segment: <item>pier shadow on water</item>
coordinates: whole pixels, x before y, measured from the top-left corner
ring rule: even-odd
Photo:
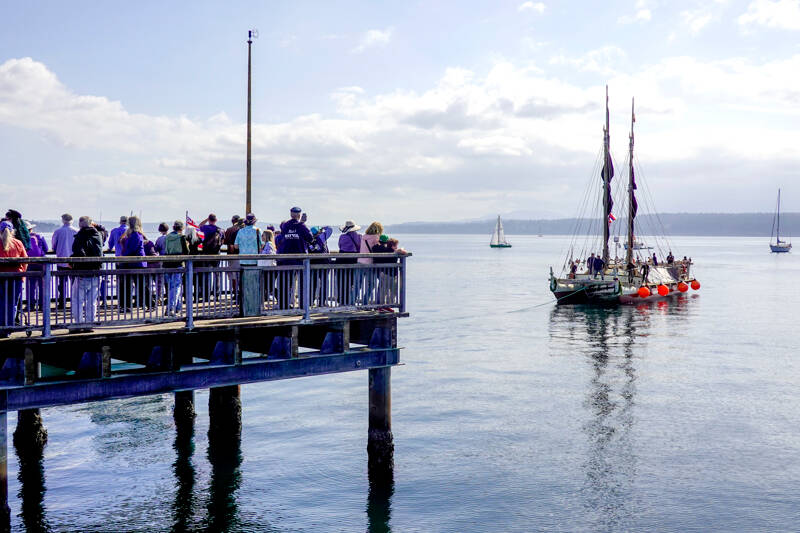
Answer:
[[[550,322],[552,338],[572,353],[581,355],[589,368],[588,379],[583,405],[586,416],[581,428],[586,438],[586,456],[582,464],[585,477],[580,493],[592,531],[618,531],[635,529],[640,503],[635,487],[639,459],[635,448],[637,389],[637,359],[644,353],[642,349],[654,327],[652,321],[661,315],[670,315],[669,320],[680,320],[680,316],[686,314],[687,301],[683,298],[672,301],[610,308],[602,308],[586,306],[558,306],[551,311]]]

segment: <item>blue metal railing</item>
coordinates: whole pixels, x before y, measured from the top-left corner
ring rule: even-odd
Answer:
[[[23,331],[50,336],[54,330],[168,322],[183,322],[186,328],[193,328],[196,320],[226,318],[242,316],[296,315],[308,320],[314,314],[340,311],[385,309],[405,312],[406,255],[370,254],[292,255],[209,255],[187,256],[76,258],[0,258],[0,268],[10,269],[21,263],[28,264],[28,272],[0,272],[0,333]],[[388,263],[352,263],[357,257],[395,261]],[[152,261],[142,268],[138,265],[142,260]],[[85,271],[86,263],[93,263],[94,269]]]

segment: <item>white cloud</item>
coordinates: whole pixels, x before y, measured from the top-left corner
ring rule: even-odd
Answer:
[[[754,25],[764,26],[770,28],[794,30],[800,30],[800,0],[754,0],[749,5],[746,13],[742,14],[738,19],[738,24],[744,27]]]
[[[369,30],[363,34],[358,45],[351,51],[354,53],[361,53],[370,48],[379,47],[384,46],[390,42],[394,29],[390,27],[383,30],[379,30],[375,29]]]
[[[713,19],[712,14],[703,10],[694,10],[696,11],[687,10],[680,13],[683,22],[692,34],[697,34]]]
[[[569,57],[562,55],[553,56],[550,60],[550,64],[561,65],[569,65],[581,71],[590,72],[596,72],[604,74],[613,74],[617,70],[620,63],[625,60],[627,56],[624,50],[615,46],[605,46],[598,49],[590,51],[579,57]]]
[[[545,11],[546,7],[544,3],[540,2],[526,1],[518,6],[518,11],[521,12],[529,11],[534,12],[541,14]]]
[[[646,8],[642,8],[637,10],[633,15],[623,15],[618,18],[618,23],[623,24],[630,24],[636,22],[646,22],[651,20],[652,16],[651,10]]]
[[[329,114],[311,113],[278,123],[253,124],[254,193],[262,221],[284,216],[283,208],[303,198],[304,207],[329,223],[350,216],[396,221],[424,218],[434,211],[444,217],[463,218],[492,211],[524,208],[523,202],[538,202],[545,217],[573,209],[567,194],[553,196],[543,184],[558,182],[567,190],[580,187],[600,143],[604,86],[573,83],[534,66],[500,62],[484,73],[456,67],[445,70],[438,82],[421,92],[402,89],[371,95],[356,85],[331,91],[337,110]],[[29,216],[38,216],[35,209],[87,209],[98,205],[139,210],[131,198],[173,217],[174,210],[238,211],[243,169],[245,126],[220,113],[205,119],[137,114],[104,97],[78,94],[62,84],[45,65],[26,57],[0,63],[0,127],[35,132],[67,149],[72,164],[54,167],[51,177],[25,181],[45,196],[23,187],[13,192],[23,202],[30,196]],[[636,96],[639,157],[648,168],[686,163],[699,170],[715,164],[717,175],[741,171],[743,162],[799,162],[793,131],[800,108],[800,54],[764,63],[739,58],[708,62],[689,57],[674,57],[627,71],[618,65],[626,58],[622,51],[609,46],[575,59],[562,58],[553,62],[606,73],[611,93],[613,146],[617,154],[625,153],[630,96]],[[695,183],[692,196],[699,210],[719,193]],[[377,204],[365,198],[392,197],[377,213]],[[216,195],[211,206],[206,190],[234,192]],[[80,159],[90,160],[80,169]]]

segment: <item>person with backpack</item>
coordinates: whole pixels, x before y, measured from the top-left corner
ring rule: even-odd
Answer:
[[[317,298],[320,306],[325,306],[328,295],[329,279],[331,272],[330,270],[318,270],[312,277],[312,301]],[[328,226],[319,227],[314,225],[311,229],[313,241],[309,247],[308,254],[329,254],[327,242],[332,233],[332,228]],[[311,259],[310,264],[330,264],[332,259],[324,258],[322,259]]]
[[[174,316],[180,313],[182,309],[183,274],[179,272],[166,274],[167,284],[167,304],[165,312],[165,316]],[[173,231],[166,235],[164,243],[165,255],[189,255],[189,250],[187,237],[183,234],[184,224],[181,220],[176,220],[173,225]],[[178,269],[183,267],[183,262],[177,261],[164,261],[162,266],[166,269]]]
[[[206,219],[200,222],[199,227],[199,231],[203,233],[202,249],[201,255],[219,255],[223,244],[224,244],[225,233],[223,229],[216,225],[217,219],[215,213],[210,213]],[[198,267],[210,268],[214,270],[201,277],[203,281],[203,285],[200,289],[200,295],[210,297],[212,292],[219,298],[221,286],[221,274],[215,270],[220,266],[220,261],[203,261],[196,263]]]
[[[78,324],[93,323],[96,319],[99,288],[101,261],[95,262],[81,262],[72,264],[72,311],[73,321]],[[102,258],[103,252],[103,245],[101,233],[93,226],[90,216],[81,216],[79,220],[79,229],[73,240],[71,257],[93,257]]]

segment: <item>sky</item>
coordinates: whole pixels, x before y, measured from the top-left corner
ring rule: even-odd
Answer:
[[[182,218],[186,209],[196,221],[212,211],[222,218],[244,213],[246,123],[247,31],[259,30],[252,44],[253,210],[262,221],[279,222],[294,204],[305,209],[311,223],[441,221],[482,219],[498,214],[520,218],[561,218],[574,216],[588,185],[597,178],[595,164],[602,143],[605,85],[609,87],[611,147],[619,169],[627,152],[632,97],[636,103],[636,157],[657,209],[662,212],[770,212],[779,186],[783,188],[783,211],[800,211],[800,0],[485,1],[329,2],[277,1],[108,2],[31,0],[0,3],[0,196],[29,219],[56,219],[63,211],[108,220],[133,211],[149,222]]]

